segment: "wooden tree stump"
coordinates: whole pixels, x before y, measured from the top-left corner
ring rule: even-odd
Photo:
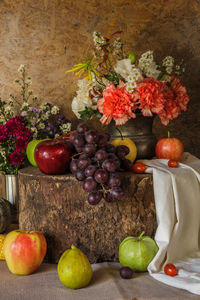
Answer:
[[[146,174],[136,175],[132,173],[121,173],[123,183],[123,187],[126,193],[126,197],[123,201],[110,203],[103,200],[96,206],[90,205],[87,201],[87,194],[82,187],[83,183],[77,181],[72,174],[51,176],[41,173],[38,168],[29,167],[19,171],[19,228],[27,230],[38,230],[44,233],[47,240],[48,247],[46,261],[57,263],[61,255],[66,249],[70,248],[72,244],[81,249],[88,257],[91,263],[107,261],[118,261],[118,248],[121,241],[126,237],[131,235],[136,236],[145,230],[145,234],[153,237],[157,226],[153,192],[152,175]]]

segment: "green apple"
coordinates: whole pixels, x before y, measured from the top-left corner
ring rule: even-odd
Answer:
[[[37,167],[37,164],[34,157],[34,151],[37,145],[41,142],[45,140],[49,140],[49,138],[45,138],[47,139],[42,139],[40,140],[34,139],[29,142],[26,149],[26,153],[29,163],[34,166]]]
[[[126,266],[136,271],[143,272],[147,271],[147,268],[150,262],[151,262],[158,251],[158,247],[154,240],[147,236],[143,236],[145,232],[141,232],[143,233],[138,237],[134,237],[130,236],[124,239],[121,243],[119,247],[119,261],[122,266]]]

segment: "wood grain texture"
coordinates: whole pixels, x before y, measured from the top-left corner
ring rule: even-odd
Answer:
[[[118,261],[118,248],[121,241],[126,237],[131,235],[138,236],[143,230],[148,235],[153,237],[157,226],[152,183],[152,175],[149,174],[135,175],[131,173],[122,173],[123,187],[126,193],[126,199],[120,202],[108,203],[103,200],[95,207],[87,203],[87,194],[82,187],[82,182],[78,182],[73,175],[69,174],[57,176],[49,176],[41,173],[38,168],[30,167],[19,171],[19,228],[29,230],[38,230],[44,233],[47,239],[48,248],[47,255],[47,261],[52,262],[57,262],[61,254],[73,244],[82,250],[88,257],[91,262],[114,261]]]
[[[188,111],[183,113],[179,118],[171,122],[169,126],[164,127],[157,118],[154,123],[154,131],[158,139],[167,135],[169,129],[172,135],[179,138],[184,142],[185,150],[200,157],[200,103],[199,99],[200,89],[199,81],[200,67],[199,53],[200,43],[199,35],[200,25],[200,5],[198,0],[162,0],[158,1],[152,0],[109,0],[105,1],[95,0],[37,0],[33,1],[29,0],[5,0],[0,2],[0,44],[0,96],[6,100],[11,92],[19,96],[19,89],[13,84],[19,65],[23,63],[27,64],[33,83],[32,89],[39,96],[40,102],[49,101],[60,105],[67,117],[73,120],[75,126],[77,121],[71,110],[71,101],[75,95],[77,79],[71,74],[65,74],[66,69],[71,68],[73,64],[81,62],[89,54],[88,50],[92,47],[92,34],[94,30],[105,34],[109,33],[109,28],[112,27],[112,31],[123,30],[122,37],[126,45],[127,50],[134,50],[137,55],[149,49],[155,50],[155,58],[159,61],[167,55],[172,55],[179,61],[183,58],[186,64],[186,71],[183,82],[187,87],[191,100],[189,104]]]

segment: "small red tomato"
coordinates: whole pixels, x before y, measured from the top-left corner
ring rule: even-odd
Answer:
[[[135,174],[136,173],[140,174],[144,173],[147,168],[143,163],[135,163],[134,165],[133,163],[132,170]]]
[[[169,160],[168,162],[168,166],[172,168],[177,168],[179,165],[178,161],[174,160]]]
[[[166,275],[172,276],[176,276],[178,273],[178,271],[176,267],[175,266],[175,265],[168,263],[170,264],[166,264],[164,267],[164,271]]]

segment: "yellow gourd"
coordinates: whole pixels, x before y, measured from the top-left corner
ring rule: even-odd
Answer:
[[[4,254],[3,251],[3,246],[5,238],[5,235],[1,234],[0,235],[0,260],[5,260]]]

